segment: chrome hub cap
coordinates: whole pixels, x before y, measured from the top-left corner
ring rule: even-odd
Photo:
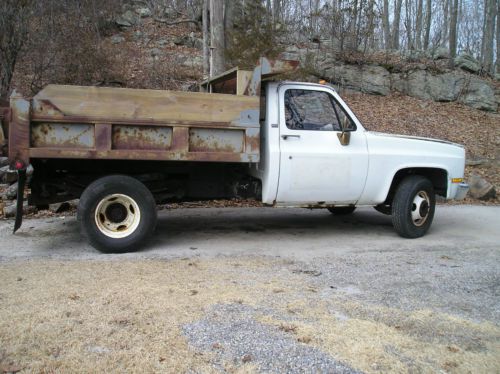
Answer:
[[[106,236],[117,239],[126,237],[133,233],[137,228],[141,219],[140,211],[137,203],[129,196],[121,194],[113,194],[107,196],[100,201],[95,212],[95,219],[98,229]]]
[[[412,220],[415,226],[422,226],[426,222],[429,215],[430,209],[430,199],[428,193],[425,191],[419,191],[415,196],[414,201],[413,199],[411,214]]]

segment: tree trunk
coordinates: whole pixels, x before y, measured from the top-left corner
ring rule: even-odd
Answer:
[[[418,50],[422,50],[422,33],[423,13],[423,0],[418,0],[416,19],[416,23],[415,38],[416,46]]]
[[[225,48],[227,49],[231,47],[231,35],[233,30],[234,24],[234,20],[235,0],[225,0],[224,13],[224,26],[225,44]]]
[[[496,74],[500,74],[500,0],[497,0],[497,14],[496,35]]]
[[[314,2],[313,13],[311,16],[312,21],[313,19],[312,27],[312,31],[315,36],[317,34],[319,30],[318,28],[319,10],[320,1],[319,0],[315,0]]]
[[[425,29],[424,40],[423,46],[424,50],[428,50],[429,46],[430,36],[430,32],[432,20],[432,0],[427,0],[426,11]]]
[[[392,48],[398,50],[399,48],[399,38],[400,24],[401,12],[402,4],[403,0],[397,0],[397,2],[395,5],[392,36],[393,38],[392,44]]]
[[[405,25],[407,37],[407,49],[410,50],[414,49],[414,46],[412,34],[412,15],[411,0],[406,0],[405,5],[406,16],[405,17]]]
[[[441,45],[445,46],[447,41],[448,41],[448,34],[449,16],[450,0],[445,0],[443,4],[443,33],[441,41]]]
[[[486,72],[491,73],[493,72],[493,55],[494,45],[495,23],[495,19],[497,8],[496,4],[496,0],[485,0],[485,5],[484,14],[485,20],[484,24],[483,41],[483,49],[482,53],[483,59],[483,67]]]
[[[211,69],[210,76],[220,75],[225,70],[225,66],[224,23],[224,14],[223,10],[224,0],[211,0],[210,15],[211,44],[212,55],[211,56]]]
[[[384,0],[383,7],[383,12],[382,17],[384,36],[384,46],[386,50],[390,49],[391,47],[391,38],[389,20],[389,0]]]
[[[352,7],[351,20],[349,31],[348,39],[349,41],[348,45],[348,49],[352,50],[356,50],[357,46],[357,39],[356,35],[358,16],[358,0],[354,0]]]
[[[371,50],[375,49],[375,15],[376,17],[375,10],[375,0],[369,0],[368,7],[368,31],[366,37],[366,42]],[[365,53],[366,51],[366,45],[365,43]]]
[[[280,22],[281,9],[281,5],[280,0],[273,0],[273,9],[272,7],[273,15],[273,19],[274,25],[275,27],[277,23]]]
[[[210,60],[209,37],[209,0],[203,0],[202,28],[203,30],[203,71],[204,77],[209,77],[210,71]]]
[[[458,4],[458,0],[452,0],[451,9],[450,25],[449,34],[450,34],[449,39],[449,52],[450,50],[449,57],[450,57],[449,64],[450,68],[454,68],[454,58],[456,57],[457,47],[457,24]]]

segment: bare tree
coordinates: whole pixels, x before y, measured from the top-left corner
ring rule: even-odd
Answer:
[[[426,5],[425,29],[423,48],[424,50],[428,50],[429,46],[430,37],[430,33],[432,20],[432,0],[427,0]]]
[[[415,36],[416,48],[420,50],[422,49],[422,38],[423,16],[423,0],[418,0],[417,7],[415,31]]]
[[[391,47],[391,36],[390,32],[389,15],[389,0],[384,0],[383,5],[382,21],[383,25],[384,37],[384,45],[385,49],[390,49]]]
[[[211,64],[211,76],[217,75],[221,73],[225,70],[225,48],[224,17],[224,0],[211,0],[210,15],[211,44],[212,53]]]
[[[225,44],[225,48],[228,48],[231,40],[230,35],[233,29],[234,25],[234,18],[235,6],[237,1],[235,0],[225,0],[224,9],[224,24]]]
[[[458,0],[452,0],[451,7],[450,27],[449,34],[450,34],[449,39],[449,55],[450,59],[449,62],[450,68],[454,68],[454,59],[457,53],[457,27],[458,5]]]
[[[492,73],[494,65],[493,64],[494,37],[495,31],[495,20],[497,9],[496,0],[485,0],[484,13],[484,28],[483,32],[482,53],[482,57],[483,67],[486,72]]]
[[[450,0],[444,0],[443,5],[443,31],[441,41],[443,45],[445,45],[448,38],[449,20]]]
[[[399,41],[400,35],[399,37],[401,13],[402,4],[403,0],[396,0],[396,2],[394,12],[393,26],[392,35],[393,40],[392,41],[392,48],[395,49],[399,49]]]
[[[412,12],[412,4],[411,0],[406,0],[405,3],[405,25],[407,41],[407,49],[414,49],[413,32],[412,21],[413,17]]]
[[[209,39],[210,41],[209,34],[209,0],[203,0],[202,21],[203,48],[203,71],[204,77],[208,77],[210,70],[210,60]]]
[[[497,15],[496,36],[496,74],[500,74],[500,0],[497,0]]]
[[[32,2],[29,0],[2,0],[0,3],[0,99],[7,99],[10,90],[10,86],[19,54],[27,39],[28,33],[29,19],[31,15],[31,6]]]
[[[281,0],[273,0],[272,3],[272,16],[274,25],[279,24],[277,23],[281,22],[281,13],[282,7]]]

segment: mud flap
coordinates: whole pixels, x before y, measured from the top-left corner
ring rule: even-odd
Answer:
[[[26,181],[26,169],[21,169],[23,170],[18,170],[18,184],[17,199],[16,212],[15,223],[13,231],[14,234],[21,226],[22,224],[23,209],[24,191]]]

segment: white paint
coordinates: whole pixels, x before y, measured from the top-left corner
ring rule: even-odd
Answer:
[[[330,86],[307,83],[284,82],[286,83],[269,83],[266,89],[266,121],[261,124],[261,163],[252,167],[251,174],[262,180],[262,199],[264,203],[282,206],[296,206],[321,203],[340,205],[376,205],[385,201],[395,174],[400,170],[407,168],[435,168],[444,170],[447,174],[448,182],[447,199],[453,199],[458,192],[458,184],[451,183],[451,178],[464,178],[465,152],[463,147],[446,141],[398,135],[392,135],[366,131],[360,122],[346,104]],[[331,95],[347,113],[356,125],[358,130],[351,132],[350,144],[345,147],[340,144],[335,131],[317,131],[291,130],[286,127],[284,108],[284,90],[293,89],[324,91]],[[282,135],[300,136],[282,139]]]

